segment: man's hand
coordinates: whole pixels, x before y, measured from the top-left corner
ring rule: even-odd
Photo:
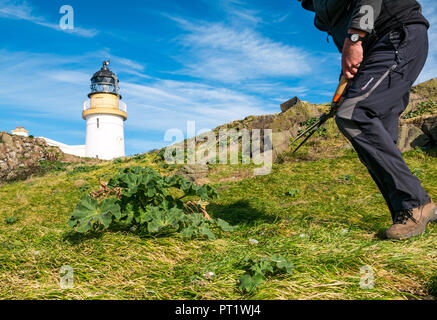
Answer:
[[[348,80],[353,79],[358,72],[358,68],[359,68],[363,60],[363,49],[361,40],[355,43],[353,42],[348,38],[347,38],[344,45],[342,52],[342,67],[343,73]],[[358,33],[362,36],[365,36],[366,33],[361,31],[358,32],[354,30],[349,30],[349,33]]]

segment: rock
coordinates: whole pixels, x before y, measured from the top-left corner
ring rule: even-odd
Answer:
[[[273,132],[272,136],[273,154],[273,162],[277,162],[276,161],[281,154],[289,150],[290,148],[290,139],[292,136],[289,130],[282,132]]]
[[[182,166],[175,174],[184,176],[186,179],[193,182],[199,179],[204,178],[209,174],[209,168],[207,165],[201,164],[190,164]]]
[[[7,182],[24,179],[37,172],[40,172],[40,161],[46,159],[47,155],[51,155],[51,160],[57,160],[58,155],[62,154],[61,149],[54,147],[50,147],[50,151],[44,140],[38,142],[36,139],[30,143],[28,138],[19,136],[12,136],[5,132],[0,132],[0,182]]]
[[[8,169],[8,164],[6,162],[2,161],[0,161],[0,171],[4,171]]]
[[[417,127],[412,124],[403,124],[399,129],[399,135],[398,146],[402,153],[413,149],[417,147],[423,147],[427,145],[430,141],[427,135],[421,130]]]
[[[296,105],[302,101],[297,97],[295,97],[291,99],[280,105],[281,109],[281,110],[283,113],[287,111],[291,108],[295,106]]]
[[[424,120],[422,127],[423,132],[428,135],[429,138],[433,140],[434,143],[437,143],[437,116],[433,116],[435,117],[431,117]]]
[[[308,121],[309,119],[316,118],[320,117],[320,113],[315,105],[313,105],[307,102],[301,101],[292,108],[281,114],[272,121],[268,128],[272,129],[274,133],[278,131],[282,132],[289,131],[291,134],[291,136],[296,136],[299,130],[302,129],[301,123]]]
[[[272,121],[274,121],[275,117],[275,115],[261,115],[252,121],[250,128],[247,128],[251,130],[256,129],[270,129]]]
[[[3,143],[7,146],[9,147],[13,146],[13,141],[12,137],[8,134],[7,133],[3,133],[1,137],[2,143]]]
[[[35,141],[35,143],[39,145],[44,147],[48,147],[48,145],[46,141],[44,139],[40,138],[36,138]]]

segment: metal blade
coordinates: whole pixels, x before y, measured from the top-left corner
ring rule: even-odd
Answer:
[[[319,121],[311,126],[299,135],[292,141],[291,145],[292,145],[308,133],[312,131],[312,130],[321,124],[322,117]]]
[[[312,136],[318,131],[316,130],[315,130],[309,134],[302,142],[293,152],[293,154],[297,152]]]
[[[293,152],[293,154],[297,152],[307,141],[311,138],[330,117],[330,115],[326,114],[324,114],[316,124],[312,126],[307,130],[306,129],[305,133],[311,132],[309,134],[302,142]],[[304,134],[302,134],[297,138],[301,138]],[[299,139],[296,139],[292,144],[296,141]]]

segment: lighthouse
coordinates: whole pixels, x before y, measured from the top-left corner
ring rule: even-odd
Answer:
[[[111,61],[104,61],[101,69],[95,73],[91,79],[91,91],[88,96],[90,99],[84,102],[83,107],[82,117],[86,122],[86,141],[85,145],[69,145],[44,137],[39,137],[46,141],[48,145],[58,147],[65,153],[81,157],[98,158],[104,160],[111,160],[125,156],[124,131],[124,123],[127,119],[127,107],[125,103],[121,101],[122,97],[119,92],[119,81],[116,75],[108,67]],[[12,131],[14,134],[26,136],[29,133],[23,128]]]
[[[95,73],[91,79],[91,91],[88,96],[90,99],[84,102],[82,116],[86,123],[86,136],[85,157],[98,158],[104,160],[110,160],[125,156],[124,131],[124,123],[127,119],[127,107],[125,103],[121,101],[122,97],[119,92],[119,81],[116,75],[108,68],[110,61],[104,61],[101,69]]]

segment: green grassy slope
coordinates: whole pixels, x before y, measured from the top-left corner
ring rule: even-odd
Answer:
[[[430,226],[426,234],[418,238],[402,242],[381,240],[379,236],[390,223],[390,215],[378,190],[352,151],[345,151],[337,158],[275,164],[271,176],[252,177],[252,166],[214,166],[207,181],[218,189],[220,198],[212,202],[208,208],[209,215],[224,219],[239,226],[238,230],[214,241],[200,240],[183,240],[175,236],[143,238],[134,232],[114,230],[82,236],[70,232],[66,223],[81,195],[97,188],[99,178],[106,180],[116,172],[118,167],[134,165],[157,167],[150,159],[99,164],[96,170],[88,172],[57,172],[0,187],[0,298],[5,299],[350,299],[431,299],[437,295],[437,225]],[[239,264],[246,257],[268,257],[278,253],[294,262],[293,274],[274,276],[262,284],[257,291],[249,295],[238,290],[237,281],[243,273]],[[437,199],[437,160],[435,151],[414,151],[406,154],[406,160],[432,196]],[[74,289],[62,290],[59,285],[59,272],[63,265],[70,265],[75,270]],[[365,265],[372,267],[375,273],[375,288],[371,290],[360,289],[360,268]],[[5,224],[5,218],[18,217],[18,223]],[[209,280],[202,275],[212,271],[215,275]],[[259,245],[250,244],[249,239],[258,239]]]
[[[437,96],[437,78],[435,78],[419,84],[412,89],[412,93],[417,94],[424,98],[425,99],[431,99],[435,100]]]

